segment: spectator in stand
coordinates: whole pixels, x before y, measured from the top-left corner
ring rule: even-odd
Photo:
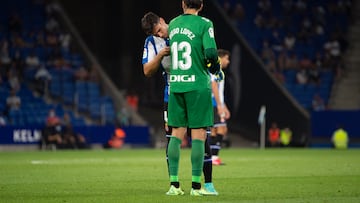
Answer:
[[[21,53],[20,49],[17,49],[14,54],[13,58],[12,59],[12,67],[14,67],[15,68],[17,73],[17,77],[20,78],[23,76],[24,68],[24,61],[21,55]]]
[[[45,34],[43,30],[38,30],[36,33],[35,42],[35,46],[37,46],[41,47],[45,46]]]
[[[257,6],[257,11],[258,9],[257,13],[259,13],[263,16],[265,20],[270,20],[270,19],[272,16],[272,5],[270,0],[259,0]]]
[[[4,70],[3,68],[2,74],[6,73],[7,69],[10,67],[11,63],[11,58],[9,52],[9,44],[8,40],[4,39],[2,39],[0,43],[0,62],[1,66],[3,66]]]
[[[54,48],[58,46],[59,42],[57,36],[54,32],[48,32],[46,36],[46,44],[49,46]]]
[[[257,5],[258,11],[258,12],[263,13],[271,12],[271,1],[267,0],[259,0]]]
[[[272,63],[275,59],[275,54],[271,47],[270,48],[270,44],[268,40],[264,40],[263,43],[262,49],[260,54],[265,66],[270,67],[267,69],[271,69],[276,65]]]
[[[301,27],[307,31],[305,32],[308,32],[310,36],[312,27],[313,22],[312,24],[312,20],[309,16],[305,15],[307,16],[304,16],[303,21],[302,19]]]
[[[304,54],[302,58],[300,59],[299,64],[299,68],[302,69],[309,70],[313,65],[313,64],[311,60],[307,54]]]
[[[308,16],[305,15],[300,25],[300,30],[297,35],[297,39],[301,42],[306,43],[308,43],[313,33],[313,24],[311,20]]]
[[[318,51],[318,53],[317,51],[315,57],[313,61],[314,67],[315,65],[317,69],[320,70],[324,68],[324,60],[322,55],[321,52]]]
[[[337,63],[336,66],[335,65],[333,72],[334,70],[335,74],[337,80],[341,78],[344,73],[345,69],[344,65],[341,63]]]
[[[43,64],[39,66],[39,68],[35,74],[34,79],[36,88],[35,86],[35,88],[38,93],[42,95],[45,93],[46,93],[48,86],[52,78],[51,74],[49,72],[46,68]]]
[[[283,73],[279,69],[275,69],[273,73],[272,71],[272,73],[274,77],[280,84],[284,84],[286,79]]]
[[[12,62],[16,67],[20,74],[21,75],[24,65],[25,64],[23,58],[24,60],[24,58],[22,54],[22,49],[25,47],[18,48],[20,47],[17,47],[15,52],[12,58]]]
[[[258,28],[260,29],[265,27],[266,26],[266,22],[264,18],[261,14],[257,13],[254,20],[254,23],[257,27]]]
[[[59,11],[60,8],[59,8],[58,4],[55,3],[50,1],[45,1],[45,12],[47,17],[50,18],[51,16],[55,16],[53,15],[58,11]],[[43,2],[41,1],[40,1],[38,2]]]
[[[100,80],[99,74],[95,66],[92,66],[89,72],[89,80],[95,82],[99,82]]]
[[[323,65],[322,68],[326,70],[333,70],[335,66],[335,64],[333,64],[333,60],[331,58],[330,54],[327,52],[325,52],[323,57],[322,64]]]
[[[75,71],[74,74],[76,80],[85,81],[89,79],[89,73],[87,69],[83,66],[78,67]]]
[[[21,99],[20,97],[16,95],[16,91],[15,90],[11,90],[10,94],[6,99],[6,103],[8,111],[9,110],[19,110],[21,106]]]
[[[315,22],[318,23],[322,24],[322,25],[326,23],[326,12],[325,8],[321,5],[315,7],[313,7],[312,11],[312,15]]]
[[[281,71],[285,70],[286,68],[286,61],[287,61],[289,56],[288,55],[287,51],[285,50],[284,50],[280,52],[278,57],[277,60],[278,69]]]
[[[13,47],[20,48],[29,47],[29,46],[23,39],[20,34],[21,33],[12,33],[10,37],[10,40]]]
[[[35,29],[31,30],[25,32],[24,41],[28,46],[30,48],[34,48],[36,44],[36,33]]]
[[[281,52],[283,49],[283,40],[282,36],[280,36],[279,32],[275,29],[274,28],[272,32],[271,43],[271,48],[277,53]]]
[[[30,68],[32,69],[38,67],[40,65],[40,61],[38,56],[36,55],[34,51],[31,51],[29,55],[25,58],[25,62],[26,68]]]
[[[21,87],[20,84],[20,80],[18,76],[19,74],[16,66],[13,62],[7,74],[7,78],[11,89],[15,91],[15,92],[19,91]]]
[[[325,34],[324,25],[320,23],[318,23],[314,24],[314,28],[313,26],[314,31],[313,31],[315,35],[320,36],[324,35]]]
[[[281,83],[283,84],[285,82],[285,78],[280,68],[276,66],[276,60],[274,55],[272,59],[271,57],[268,61],[264,61],[265,68],[273,75],[273,77]]]
[[[71,36],[69,32],[63,32],[61,33],[60,34],[59,39],[61,46],[61,48],[69,51],[71,42]]]
[[[288,56],[285,61],[285,69],[290,69],[294,70],[298,69],[299,62],[298,61],[297,55],[295,53],[291,53],[289,58]]]
[[[288,32],[286,36],[284,38],[284,43],[285,49],[290,50],[292,50],[294,47],[296,42],[296,38],[293,33],[289,32]]]
[[[308,78],[307,71],[304,69],[300,69],[296,74],[296,78],[297,84],[301,84],[302,85],[307,84],[308,80]]]
[[[55,17],[50,15],[48,18],[48,19],[45,24],[45,27],[46,31],[51,32],[57,32],[59,30],[60,26],[58,22]]]
[[[0,126],[6,126],[7,125],[6,118],[3,114],[3,112],[0,112]]]
[[[319,86],[321,82],[320,77],[320,71],[319,67],[313,64],[309,69],[308,72],[308,82],[311,84],[315,84],[313,85]]]
[[[330,54],[332,61],[333,59],[335,64],[336,63],[341,59],[341,49],[340,44],[335,34],[334,33],[330,36],[332,37],[324,44],[324,48],[325,52],[329,53],[329,56]]]
[[[58,66],[58,63],[56,63],[57,58],[60,58],[61,56],[60,51],[57,49],[51,49],[53,50],[49,50],[51,51],[46,53],[47,55],[45,59],[46,61],[46,65],[50,67],[52,67],[56,69],[60,69],[61,68],[59,64]]]
[[[315,93],[317,94],[314,94],[312,102],[312,109],[315,111],[322,111],[326,109],[325,103],[324,101],[319,94]]]
[[[52,65],[57,69],[66,69],[70,67],[69,63],[67,62],[61,53],[60,49],[57,47],[56,47],[53,52],[52,54],[51,52],[50,58],[48,60],[48,65]]]

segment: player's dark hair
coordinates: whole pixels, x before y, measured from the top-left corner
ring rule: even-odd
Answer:
[[[230,51],[223,49],[218,49],[218,56],[221,57],[226,56],[226,55],[230,56]]]
[[[203,4],[203,0],[183,0],[183,1],[187,7],[188,8],[196,9],[200,9],[202,4]]]
[[[143,31],[148,35],[152,35],[153,34],[153,30],[154,26],[158,24],[160,20],[160,17],[154,13],[153,12],[149,12],[145,14],[141,20],[141,23]]]

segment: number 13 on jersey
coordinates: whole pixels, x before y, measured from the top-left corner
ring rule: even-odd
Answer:
[[[178,42],[174,42],[171,46],[172,58],[172,66],[174,70],[180,69],[182,70],[186,70],[190,69],[192,65],[191,51],[191,46],[189,42],[184,41],[179,43]],[[181,56],[179,56],[179,53],[181,53]]]

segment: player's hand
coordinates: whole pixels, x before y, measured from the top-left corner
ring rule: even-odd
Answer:
[[[225,79],[225,75],[223,71],[220,69],[221,70],[217,72],[219,73],[215,74],[215,81],[218,82],[219,82]]]
[[[218,60],[215,62],[211,62],[210,60],[206,60],[206,66],[211,74],[215,74],[216,75],[220,70],[221,72],[221,68],[220,59],[219,57]]]
[[[223,105],[217,105],[217,111],[218,115],[220,118],[221,122],[225,122],[225,119],[226,113]]]
[[[164,128],[167,133],[169,130],[169,128],[167,122],[164,124]]]
[[[165,47],[158,53],[162,56],[169,56],[170,54],[170,48],[169,47]]]
[[[226,120],[230,119],[231,115],[231,114],[229,110],[225,104],[224,108],[225,114],[225,118]]]

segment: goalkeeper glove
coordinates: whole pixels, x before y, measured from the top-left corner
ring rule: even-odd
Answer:
[[[219,72],[215,74],[215,81],[218,82],[219,82],[225,79],[225,74],[224,73],[221,69],[218,71]]]
[[[209,70],[210,73],[214,74],[218,74],[219,71],[221,71],[220,63],[220,59],[219,56],[216,62],[213,62],[208,59],[206,61],[206,65]]]

